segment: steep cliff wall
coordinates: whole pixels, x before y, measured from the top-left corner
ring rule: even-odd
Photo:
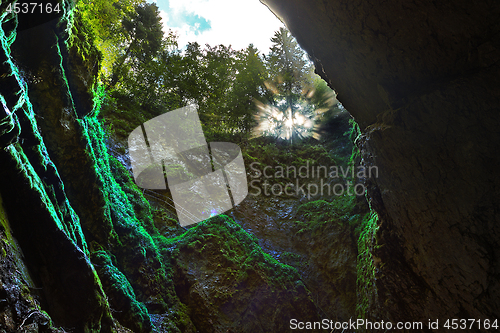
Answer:
[[[15,262],[18,267],[28,267],[30,272],[29,279],[34,281],[29,284],[24,297],[33,300],[28,313],[17,312],[10,319],[12,328],[20,328],[30,315],[32,321],[40,323],[33,314],[40,313],[40,306],[51,313],[51,317],[61,325],[82,330],[94,330],[111,331],[111,317],[105,296],[96,273],[88,258],[89,250],[80,225],[80,221],[66,195],[63,182],[55,165],[49,156],[48,151],[36,122],[36,112],[37,108],[32,105],[25,80],[28,76],[23,77],[19,71],[22,70],[11,56],[13,45],[19,31],[30,28],[29,24],[37,23],[53,32],[36,41],[40,45],[58,37],[55,33],[58,20],[50,16],[44,18],[49,22],[42,22],[33,16],[34,21],[18,20],[14,13],[5,11],[7,4],[2,3],[2,26],[1,33],[3,52],[3,68],[1,90],[4,113],[15,121],[20,131],[5,132],[7,136],[14,132],[16,136],[8,141],[17,143],[5,146],[0,152],[0,189],[3,199],[6,219],[11,223],[4,224],[4,232],[6,248],[15,248],[10,240],[10,233],[19,241],[21,254]],[[8,297],[5,306],[18,308],[19,299],[11,294],[7,288],[6,293]],[[61,67],[51,67],[55,73],[60,73]],[[9,262],[10,256],[7,250],[4,260]],[[30,60],[36,60],[37,56],[32,56]],[[49,45],[58,46],[55,41]],[[65,90],[60,88],[60,93],[64,94]],[[43,321],[51,320],[48,316]],[[37,79],[42,82],[41,75]],[[8,279],[8,275],[2,278]]]
[[[261,0],[282,19],[301,45],[315,61],[318,72],[338,93],[338,97],[360,125],[362,134],[358,139],[365,163],[379,167],[379,178],[371,180],[367,196],[372,208],[379,214],[379,225],[372,251],[376,282],[372,297],[378,296],[378,301],[360,315],[386,320],[418,320],[458,318],[494,319],[500,312],[500,248],[500,178],[498,173],[500,138],[500,4],[496,1],[467,2],[338,0],[324,1],[284,0]]]

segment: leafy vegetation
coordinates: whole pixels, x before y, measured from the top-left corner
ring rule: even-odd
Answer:
[[[238,50],[222,45],[201,47],[198,43],[190,43],[182,52],[177,45],[177,38],[173,32],[163,36],[159,13],[156,5],[137,0],[92,1],[82,0],[78,6],[83,20],[91,29],[96,43],[103,56],[103,64],[100,79],[105,88],[107,97],[101,115],[110,131],[121,140],[144,120],[189,104],[196,104],[208,138],[218,139],[235,136],[238,141],[257,135],[268,135],[288,139],[306,137],[315,133],[317,122],[321,120],[321,114],[333,108],[336,102],[335,95],[322,79],[313,73],[313,66],[287,30],[282,28],[275,33],[269,54],[263,54],[251,44],[246,49]]]

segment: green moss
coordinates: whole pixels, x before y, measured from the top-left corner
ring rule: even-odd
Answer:
[[[149,112],[136,101],[131,99],[116,92],[111,93],[106,95],[102,103],[102,108],[100,112],[99,117],[103,122],[106,128],[110,130],[114,138],[120,141],[126,142],[128,136],[134,129],[153,117],[158,114]]]
[[[109,154],[106,145],[106,134],[97,116],[105,105],[106,95],[102,86],[93,86],[89,83],[88,87],[78,86],[72,94],[81,94],[85,100],[85,89],[90,89],[93,95],[92,112],[80,113],[80,118],[76,120],[76,128],[82,137],[78,148],[82,150],[81,154],[85,156],[83,172],[86,180],[76,178],[72,186],[84,189],[90,200],[81,207],[88,211],[86,226],[87,237],[91,240],[92,259],[106,288],[107,293],[116,316],[123,325],[132,328],[133,332],[148,331],[152,328],[147,324],[148,312],[164,313],[170,308],[180,308],[172,282],[169,278],[170,272],[166,271],[154,239],[159,235],[154,223],[151,208],[123,165],[115,158]],[[85,45],[85,27],[75,23],[73,30],[73,37],[67,42],[72,59],[82,58],[80,62],[66,64],[77,71],[89,72],[92,60],[98,58],[93,52],[91,45]],[[119,302],[111,301],[112,296],[123,300]],[[127,309],[119,308],[125,304]]]
[[[371,210],[360,219],[355,217],[360,215],[354,215],[350,221],[350,225],[354,226],[355,235],[357,239],[358,248],[357,267],[357,292],[356,317],[370,320],[368,311],[374,307],[377,301],[377,290],[375,284],[375,273],[377,268],[374,263],[372,252],[373,247],[377,245],[375,237],[378,227],[378,215]],[[356,142],[361,135],[360,129],[354,119],[350,119],[351,128],[344,135],[349,136],[350,140],[354,143],[349,161],[349,165],[359,165],[361,158],[361,152]]]
[[[2,241],[5,241],[4,240],[8,242],[12,239],[11,230],[7,217],[3,204],[3,202],[1,194],[0,195],[0,225],[1,231],[3,234]],[[5,250],[2,246],[2,251],[5,252]]]
[[[357,299],[356,314],[358,318],[366,319],[370,315],[366,312],[376,304],[377,294],[375,284],[375,272],[376,268],[373,259],[371,250],[375,244],[375,235],[378,228],[378,214],[371,212],[366,214],[362,221],[361,228],[361,232],[358,241],[357,281]]]
[[[311,166],[316,165],[332,166],[338,164],[336,158],[332,156],[325,146],[315,141],[304,142],[302,145],[289,145],[288,143],[279,141],[272,141],[267,138],[258,138],[250,141],[242,147],[243,156],[247,166],[253,162],[259,162],[256,167],[261,169],[267,165],[276,166],[281,166],[285,168],[288,166],[294,166],[299,167],[308,164]]]
[[[12,145],[8,148],[14,160],[17,161],[17,168],[21,174],[23,174],[33,190],[38,193],[41,201],[44,207],[49,213],[59,229],[64,231],[68,237],[86,253],[88,253],[87,247],[80,224],[78,216],[73,210],[64,194],[63,200],[60,205],[55,192],[47,192],[51,187],[46,187],[45,183],[40,179],[39,175],[26,155],[21,147],[17,145]],[[44,161],[51,164],[53,163],[43,157]],[[41,156],[46,156],[46,152],[45,154]],[[40,149],[43,147],[37,147]],[[58,190],[63,191],[63,189]]]
[[[361,155],[360,149],[359,148],[356,144],[357,139],[360,137],[361,133],[359,126],[354,120],[355,119],[350,119],[349,122],[351,125],[351,129],[344,134],[344,135],[349,136],[350,141],[354,143],[351,155],[349,159],[349,165],[358,165],[360,161]]]
[[[305,203],[299,206],[296,215],[301,220],[294,222],[297,224],[307,228],[311,228],[315,230],[323,224],[335,221],[339,223],[346,223],[356,232],[356,236],[359,235],[359,212],[367,211],[365,203],[356,196],[346,195],[341,196],[336,196],[330,201],[322,200],[318,200]]]
[[[106,98],[106,90],[104,85],[102,84],[98,84],[93,95],[93,109],[92,113],[94,116],[98,116],[104,104],[104,102]]]
[[[268,284],[277,288],[300,279],[296,269],[290,266],[282,264],[263,251],[255,237],[247,232],[231,219],[223,214],[196,224],[182,235],[172,238],[159,237],[158,241],[165,250],[164,254],[167,260],[175,259],[183,248],[201,253],[205,251],[217,264],[221,264],[225,267],[229,267],[228,276],[237,284],[247,277],[248,271],[256,271]]]
[[[145,235],[144,227],[148,228],[151,233],[155,231],[152,221],[152,215],[148,204],[126,170],[123,165],[108,153],[105,143],[105,135],[101,125],[96,117],[88,117],[77,121],[81,126],[83,133],[89,144],[88,148],[88,152],[91,158],[94,163],[94,167],[98,178],[98,182],[102,187],[106,202],[106,204],[110,210],[110,217],[115,223],[125,225],[133,224],[135,228]]]
[[[123,165],[108,153],[105,143],[105,135],[101,125],[96,117],[86,117],[78,121],[85,139],[88,143],[87,152],[92,160],[97,182],[104,206],[102,207],[103,223],[95,224],[92,231],[95,236],[102,235],[96,238],[96,244],[107,244],[104,248],[118,258],[116,266],[126,277],[136,292],[136,297],[145,303],[153,294],[155,302],[146,305],[155,311],[166,311],[167,304],[175,303],[175,293],[171,281],[167,281],[165,271],[156,245],[153,238],[159,235],[154,223],[151,208]],[[94,250],[99,247],[95,244]]]
[[[319,178],[327,179],[330,167],[338,165],[339,158],[330,153],[325,146],[315,141],[305,141],[300,145],[290,145],[285,142],[277,142],[271,141],[267,138],[258,138],[250,141],[242,146],[242,152],[245,163],[248,166],[247,173],[249,183],[256,177],[265,180],[268,176],[272,178],[272,184],[280,184],[283,189],[298,181],[300,187],[311,180],[301,177],[301,168],[306,168],[309,170],[318,170],[318,166],[324,167],[319,175],[315,174],[313,178],[319,183]],[[266,166],[272,169],[268,168],[265,176],[263,173]],[[259,183],[261,187],[263,183]],[[294,193],[293,189],[290,193]]]
[[[104,289],[108,297],[108,300],[115,312],[114,316],[118,319],[120,323],[138,333],[149,332],[152,330],[151,322],[146,308],[143,304],[137,301],[132,287],[125,276],[114,266],[110,257],[105,251],[97,251],[92,254],[92,258]]]

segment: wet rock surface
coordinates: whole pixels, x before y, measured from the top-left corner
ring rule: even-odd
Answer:
[[[182,302],[189,308],[190,316],[197,330],[204,332],[226,332],[227,330],[237,332],[288,332],[290,319],[305,318],[311,321],[320,321],[320,316],[311,294],[306,288],[299,274],[291,267],[284,266],[263,252],[254,238],[242,230],[237,224],[226,217],[218,217],[205,222],[192,233],[189,231],[174,252],[175,263],[174,279],[177,294]],[[223,231],[230,230],[229,234]]]
[[[299,208],[300,204],[296,201],[251,200],[247,198],[232,215],[244,228],[253,234],[259,239],[259,243],[265,252],[271,254],[277,261],[296,267],[319,309],[323,318],[346,320],[355,315],[355,307],[357,241],[354,234],[347,224],[330,217],[324,219],[325,224],[318,226],[313,223],[309,224]],[[308,214],[315,211],[308,209]]]

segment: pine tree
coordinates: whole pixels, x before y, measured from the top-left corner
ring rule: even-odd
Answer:
[[[271,40],[273,43],[270,53],[266,58],[268,69],[271,77],[272,83],[276,89],[279,95],[286,98],[286,107],[293,110],[294,106],[306,85],[310,84],[312,80],[312,67],[306,58],[306,54],[299,46],[291,34],[284,28],[280,28]]]
[[[270,53],[266,58],[266,63],[270,77],[267,86],[274,94],[272,102],[277,109],[281,112],[275,125],[279,136],[289,139],[297,135],[302,135],[299,126],[294,126],[294,122],[302,124],[307,121],[306,116],[310,116],[312,111],[310,106],[305,108],[301,105],[305,97],[303,93],[306,88],[312,85],[313,81],[313,67],[307,59],[305,53],[299,46],[296,41],[285,28],[280,28],[271,40],[273,43]]]

